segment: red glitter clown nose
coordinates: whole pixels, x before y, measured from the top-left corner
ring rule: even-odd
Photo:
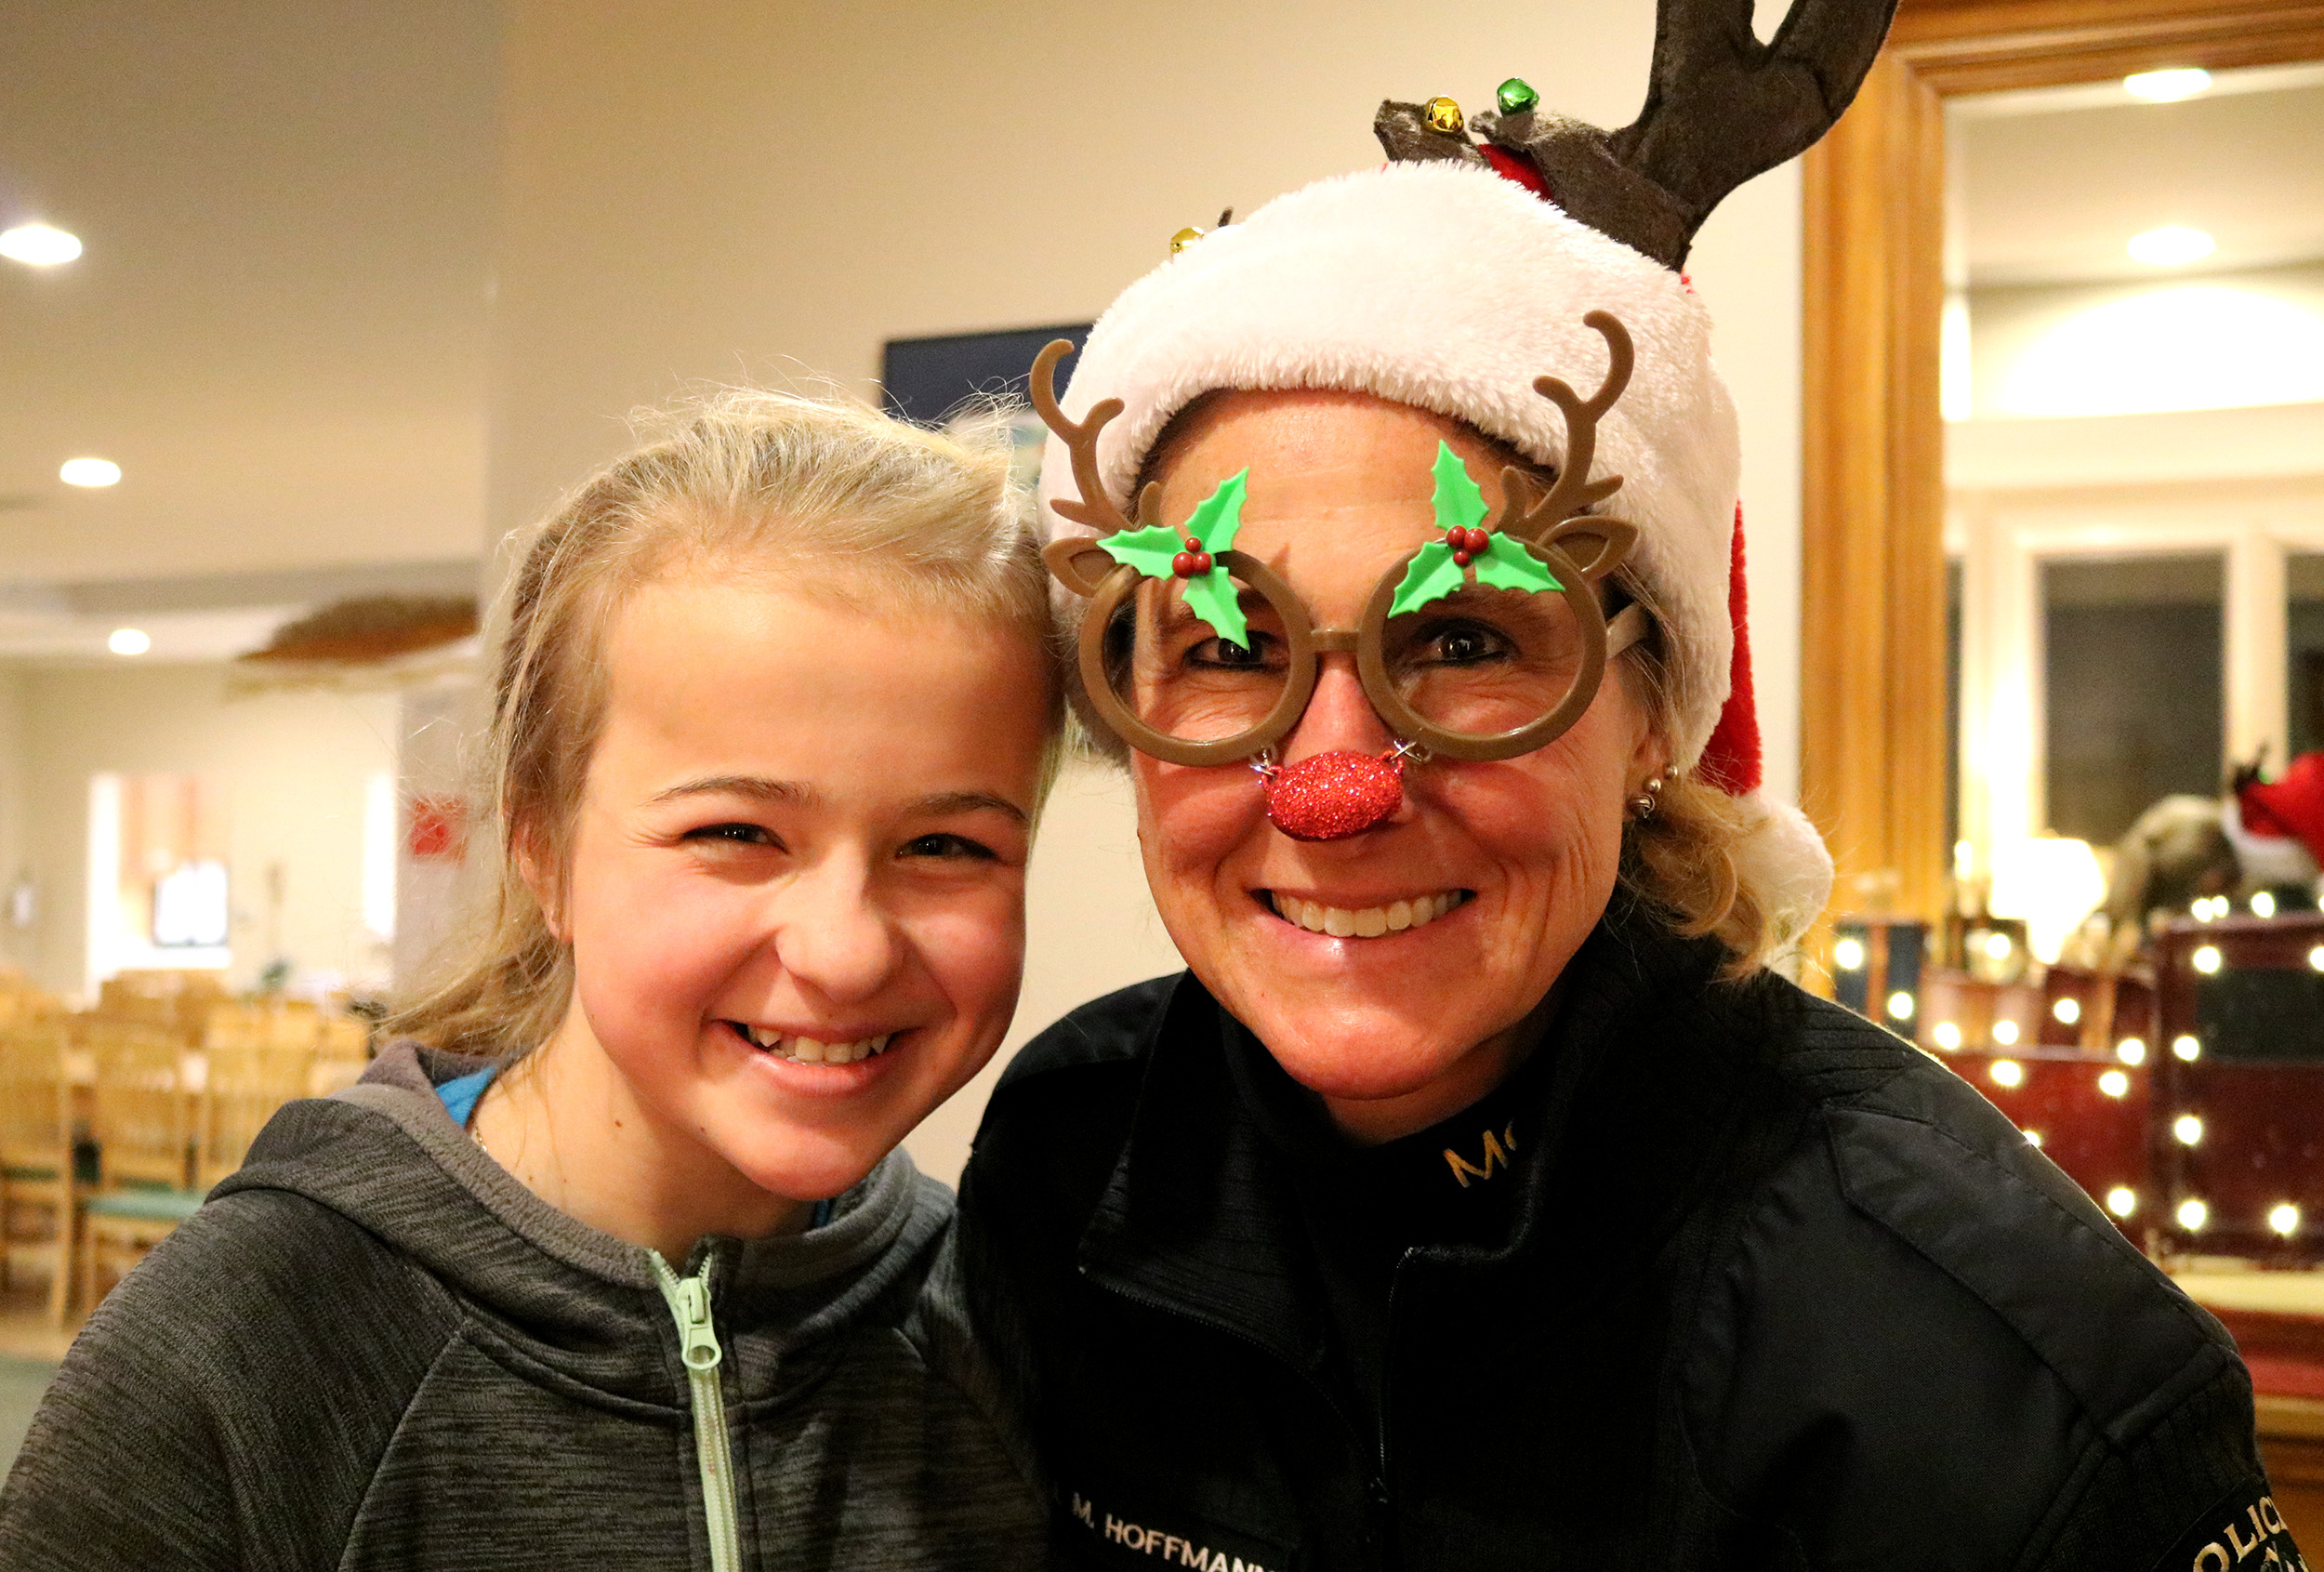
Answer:
[[[1396,811],[1403,799],[1401,759],[1378,757],[1349,750],[1334,750],[1265,773],[1264,792],[1269,820],[1287,836],[1301,841],[1327,841],[1352,837],[1385,820]]]

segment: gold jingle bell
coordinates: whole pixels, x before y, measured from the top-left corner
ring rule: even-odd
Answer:
[[[1432,129],[1445,134],[1459,134],[1465,129],[1465,118],[1458,103],[1448,97],[1438,96],[1430,99],[1424,107],[1424,117]]]
[[[1189,226],[1179,231],[1171,238],[1169,247],[1171,256],[1175,256],[1205,238],[1206,231],[1196,227]]]

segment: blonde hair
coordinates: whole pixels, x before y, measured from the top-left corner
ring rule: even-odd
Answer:
[[[567,872],[574,818],[606,706],[604,640],[617,609],[637,588],[679,575],[742,565],[791,589],[869,613],[898,611],[978,621],[1023,636],[1056,666],[1044,573],[1022,490],[1011,481],[1006,417],[992,410],[932,432],[846,402],[732,389],[645,419],[667,433],[598,471],[546,519],[514,539],[519,562],[495,613],[499,630],[490,726],[482,741],[478,799],[488,805],[497,878],[450,955],[463,958],[450,974],[389,1021],[390,1029],[448,1050],[511,1059],[545,1040],[567,1013],[573,984],[573,957],[523,874],[528,865],[552,892]],[[1063,727],[1062,687],[1052,680],[1039,788],[1044,795],[1058,765]]]
[[[1757,888],[1741,850],[1759,826],[1759,810],[1694,773],[1666,775],[1651,815],[1625,822],[1618,883],[1673,931],[1684,937],[1713,936],[1730,955],[1723,975],[1737,980],[1759,971],[1791,939],[1772,892]],[[1649,727],[1665,740],[1671,736],[1676,700],[1662,622],[1651,595],[1627,566],[1615,574],[1612,581],[1647,614],[1655,630],[1620,655],[1614,671],[1645,707]]]

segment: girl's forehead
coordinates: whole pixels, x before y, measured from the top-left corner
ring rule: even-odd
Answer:
[[[696,575],[642,586],[617,608],[605,644],[611,721],[675,746],[774,746],[812,732],[814,746],[845,748],[850,736],[893,729],[947,730],[952,712],[937,707],[1042,709],[1046,653],[1033,635],[980,618],[898,606],[891,614],[825,596],[794,593],[751,576],[732,583]]]

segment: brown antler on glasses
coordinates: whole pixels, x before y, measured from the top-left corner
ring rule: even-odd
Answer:
[[[1555,545],[1583,576],[1595,579],[1615,568],[1635,541],[1636,528],[1625,521],[1579,514],[1581,510],[1614,495],[1624,482],[1620,475],[1590,481],[1597,423],[1623,393],[1634,365],[1633,345],[1623,324],[1610,313],[1592,310],[1582,320],[1607,341],[1610,367],[1597,392],[1585,401],[1563,379],[1546,375],[1536,379],[1535,391],[1557,404],[1564,415],[1567,438],[1563,463],[1553,483],[1544,492],[1534,479],[1513,467],[1503,469],[1503,509],[1488,528],[1544,547]],[[1593,551],[1581,548],[1585,537],[1600,542]]]
[[[1051,507],[1061,517],[1097,531],[1101,538],[1134,527],[1114,504],[1103,485],[1096,450],[1101,432],[1125,407],[1120,399],[1107,399],[1094,405],[1079,424],[1065,416],[1054,390],[1054,366],[1075,348],[1068,339],[1049,342],[1038,354],[1030,374],[1030,396],[1043,422],[1068,449],[1078,500],[1052,500]],[[1053,541],[1042,554],[1052,574],[1073,592],[1089,597],[1118,564],[1088,536]],[[1140,522],[1147,526],[1159,525],[1159,483],[1149,483],[1139,497]]]

